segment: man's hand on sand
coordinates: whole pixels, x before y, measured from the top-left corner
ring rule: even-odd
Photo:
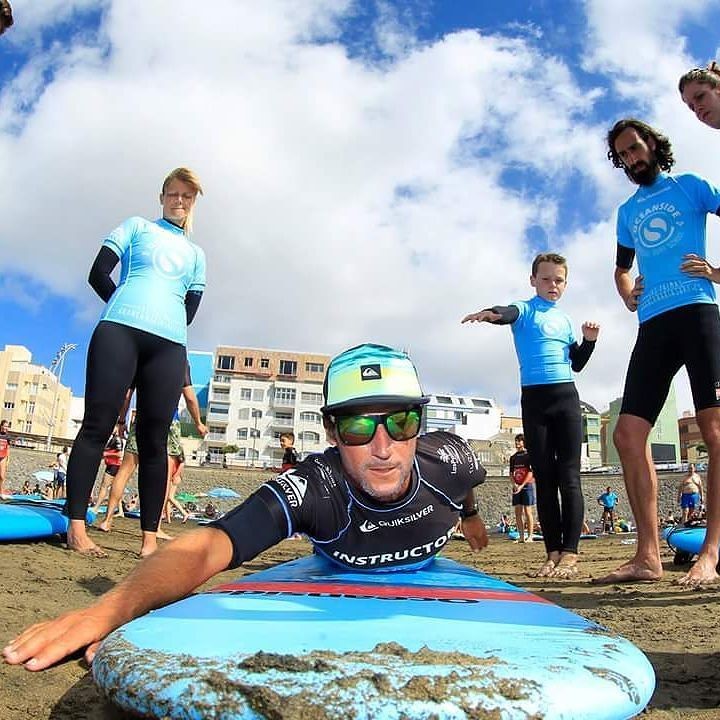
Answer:
[[[473,551],[478,551],[484,549],[488,544],[488,540],[486,528],[482,519],[478,515],[474,515],[461,521],[461,530],[465,538]]]
[[[26,669],[32,671],[42,670],[56,663],[72,653],[86,647],[85,656],[87,662],[91,664],[101,640],[120,624],[113,623],[108,615],[93,607],[64,614],[53,620],[36,624],[28,628],[1,650],[6,663],[14,665],[23,664]]]

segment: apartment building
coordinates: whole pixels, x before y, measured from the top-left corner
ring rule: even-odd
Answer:
[[[71,389],[59,383],[55,375],[48,369],[32,362],[32,355],[30,350],[23,346],[15,345],[7,345],[0,353],[0,419],[8,420],[14,433],[45,437],[53,427],[53,435],[65,437],[70,415]]]
[[[493,399],[444,393],[430,395],[430,401],[425,407],[421,432],[425,433],[440,430],[452,432],[468,440],[485,440],[498,433],[501,426],[501,411]]]
[[[205,440],[211,463],[222,461],[223,449],[233,445],[238,450],[227,455],[228,463],[252,466],[279,466],[282,456],[279,440],[280,433],[293,430],[296,438],[295,447],[301,457],[324,450],[327,446],[320,409],[323,404],[322,386],[327,366],[331,358],[327,355],[247,347],[218,346],[215,352],[215,367],[209,390],[206,423],[210,431]]]

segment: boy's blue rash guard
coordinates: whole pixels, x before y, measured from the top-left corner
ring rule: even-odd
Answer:
[[[518,309],[518,318],[511,324],[513,337],[520,368],[522,386],[553,384],[573,381],[570,352],[570,347],[577,344],[569,317],[556,307],[555,303],[536,296],[530,300],[511,303]]]
[[[205,257],[202,249],[187,239],[182,229],[163,219],[152,221],[133,216],[112,232],[103,244],[117,255],[121,262],[120,280],[100,319],[127,325],[183,345],[187,343],[187,316],[185,303],[187,292],[203,292],[205,285]]]
[[[717,212],[720,207],[720,191],[698,176],[691,173],[671,176],[662,172],[651,186],[642,186],[618,209],[617,224],[617,241],[619,246],[633,251],[637,257],[639,273],[644,277],[644,288],[639,298],[638,318],[641,323],[664,312],[690,304],[715,302],[715,290],[712,282],[706,279],[688,276],[679,269],[685,255],[692,253],[704,258],[706,254],[706,214]]]

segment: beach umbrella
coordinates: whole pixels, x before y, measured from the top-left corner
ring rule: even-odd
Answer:
[[[219,488],[214,488],[208,491],[207,495],[214,498],[221,499],[237,499],[241,497],[238,493],[233,490],[229,488],[217,487]]]
[[[50,470],[40,470],[33,473],[33,475],[38,482],[53,482],[54,478],[54,471]]]

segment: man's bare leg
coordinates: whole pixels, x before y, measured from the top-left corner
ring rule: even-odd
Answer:
[[[122,497],[127,483],[138,465],[138,456],[133,453],[125,452],[122,462],[112,484],[110,496],[108,501],[106,517],[104,521],[97,526],[106,533],[111,531],[114,515],[117,509],[121,507]]]
[[[93,507],[93,511],[96,515],[99,514],[99,510],[104,501],[108,498],[113,481],[113,477],[105,473],[102,478],[95,505]]]
[[[516,527],[519,534],[518,538],[518,542],[524,543],[525,541],[524,527],[523,514],[523,507],[520,505],[515,505],[514,508],[516,523]]]
[[[701,434],[708,450],[707,491],[706,507],[707,517],[707,526],[705,540],[696,561],[687,574],[677,582],[690,588],[717,582],[719,578],[716,568],[718,561],[718,548],[720,544],[720,408],[708,408],[697,412],[696,415]]]
[[[534,517],[533,510],[532,506],[525,506],[524,509],[525,520],[525,524],[528,530],[528,542],[533,542],[534,526]]]
[[[630,414],[620,414],[613,439],[621,460],[626,488],[630,504],[637,526],[637,541],[635,557],[604,577],[593,579],[594,583],[617,583],[639,581],[655,581],[662,577],[663,571],[660,559],[660,549],[657,522],[657,478],[647,442],[652,425],[644,419]]]

